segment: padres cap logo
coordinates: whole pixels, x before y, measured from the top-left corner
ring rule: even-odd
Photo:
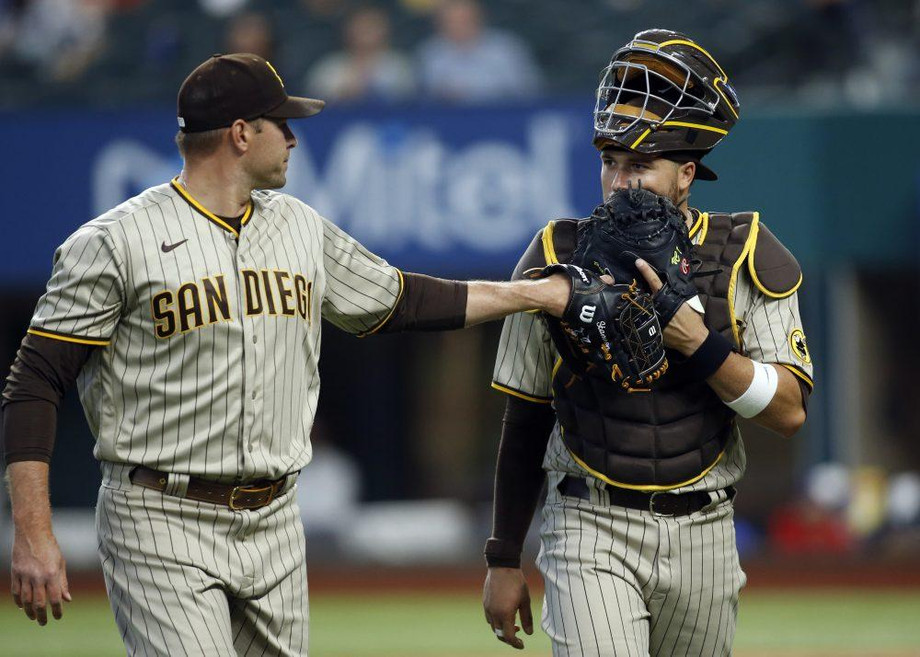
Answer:
[[[795,329],[790,333],[789,340],[792,351],[796,357],[804,363],[808,364],[811,363],[810,353],[809,353],[804,332],[800,329]]]

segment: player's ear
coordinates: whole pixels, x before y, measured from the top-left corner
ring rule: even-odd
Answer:
[[[691,161],[689,162],[679,163],[677,173],[678,178],[677,181],[679,189],[684,190],[689,189],[695,177],[696,169],[696,164]]]
[[[229,126],[228,137],[231,144],[237,152],[244,152],[248,150],[252,139],[256,131],[253,128],[249,123],[241,119],[238,119]]]

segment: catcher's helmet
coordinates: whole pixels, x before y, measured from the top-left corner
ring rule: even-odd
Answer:
[[[685,154],[696,160],[716,146],[738,120],[740,108],[738,98],[723,69],[709,53],[685,35],[665,29],[653,29],[640,32],[627,44],[615,53],[601,75],[594,115],[594,145],[599,148],[612,144],[634,151],[653,154]],[[696,176],[705,179],[715,179],[715,174],[705,168]]]

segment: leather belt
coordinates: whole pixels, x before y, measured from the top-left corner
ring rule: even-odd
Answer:
[[[226,506],[233,510],[253,510],[266,506],[282,492],[288,479],[288,474],[276,480],[257,480],[243,485],[225,484],[189,476],[188,486],[184,496],[188,499]],[[135,466],[128,475],[133,484],[159,491],[165,491],[171,474],[142,466]]]
[[[679,494],[674,494],[663,491],[648,492],[622,488],[605,483],[604,487],[608,493],[612,505],[647,511],[657,515],[680,516],[692,514],[713,503],[715,498],[707,491],[696,491]],[[584,478],[566,475],[556,488],[562,495],[587,500],[591,500],[588,482]],[[718,495],[724,500],[730,500],[734,498],[736,491],[732,485],[723,489],[725,496]]]

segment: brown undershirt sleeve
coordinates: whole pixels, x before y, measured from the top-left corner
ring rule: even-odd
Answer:
[[[56,430],[57,410],[66,390],[72,386],[95,346],[74,343],[28,334],[23,340],[12,367],[2,394],[3,422],[3,445],[6,463],[30,460],[50,462]]]
[[[468,287],[466,282],[439,279],[416,273],[403,273],[403,292],[391,317],[379,332],[387,333],[410,330],[427,331],[437,331],[463,328],[465,322]]]
[[[539,404],[508,396],[506,406],[496,468],[493,510],[493,533],[486,543],[484,553],[488,567],[519,568],[523,546],[544,482],[542,463],[550,434],[555,422],[555,413],[549,404]]]
[[[801,380],[797,379],[801,391],[802,397],[802,401],[803,407],[807,416],[808,407],[808,403],[811,391],[811,389]]]

